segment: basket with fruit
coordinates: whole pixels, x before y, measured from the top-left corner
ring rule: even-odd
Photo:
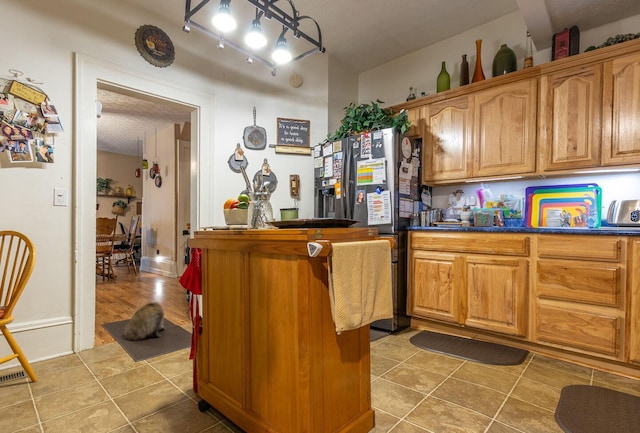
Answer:
[[[247,194],[241,193],[236,199],[232,198],[226,200],[223,206],[223,209],[226,225],[247,225],[248,215],[248,210],[250,199]]]

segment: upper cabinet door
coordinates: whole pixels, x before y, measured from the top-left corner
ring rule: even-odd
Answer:
[[[535,173],[535,166],[537,98],[537,79],[529,79],[500,86],[479,92],[475,95],[474,144],[474,173],[475,177],[513,175]]]
[[[471,96],[463,96],[454,99],[433,103],[425,107],[425,127],[423,135],[423,181],[458,180],[468,178],[471,174],[471,133],[472,107],[470,103]]]
[[[424,120],[424,107],[414,107],[416,108],[407,109],[407,117],[411,122],[411,126],[408,130],[405,135],[414,138],[421,138],[423,134]]]
[[[597,64],[573,68],[550,74],[541,76],[540,109],[538,139],[541,171],[565,170],[598,166],[600,161],[600,151],[602,119],[602,64]]]
[[[634,164],[640,163],[640,53],[621,57],[605,64],[604,81],[604,106],[612,111],[606,113],[604,120],[604,131],[602,147],[602,165]]]

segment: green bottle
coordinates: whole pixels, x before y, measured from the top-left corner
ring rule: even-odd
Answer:
[[[444,60],[442,63],[442,68],[440,73],[437,78],[437,92],[440,92],[445,91],[450,89],[450,76],[446,69],[446,63]]]

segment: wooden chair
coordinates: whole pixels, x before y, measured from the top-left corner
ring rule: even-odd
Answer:
[[[134,246],[139,224],[139,216],[137,215],[132,217],[126,237],[126,239],[123,243],[114,246],[114,256],[117,257],[117,262],[124,260],[130,273],[132,267],[137,276],[137,268],[134,255]],[[119,257],[123,256],[123,258]]]
[[[0,358],[0,364],[4,363],[17,358],[25,371],[33,382],[37,382],[37,376],[20,347],[6,326],[13,321],[13,311],[30,277],[34,267],[36,254],[35,249],[29,238],[22,234],[14,231],[0,231],[0,330],[14,354]]]
[[[115,279],[115,274],[113,268],[113,250],[116,237],[117,220],[117,216],[113,218],[100,217],[96,219],[96,270],[97,274],[102,276],[103,281],[106,279]]]

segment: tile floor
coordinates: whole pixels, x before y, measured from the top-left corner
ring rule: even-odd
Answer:
[[[376,411],[376,428],[371,432],[416,433],[484,432],[489,433],[532,433],[563,432],[554,421],[554,411],[562,386],[569,384],[591,384],[613,388],[640,396],[640,382],[531,354],[522,365],[504,367],[479,364],[418,349],[409,342],[409,337],[418,331],[412,330],[382,338],[372,343],[372,404]],[[169,433],[210,432],[215,433],[242,432],[213,409],[201,414],[197,407],[198,397],[192,392],[192,365],[186,350],[136,363],[114,342],[83,352],[33,364],[40,380],[34,383],[21,379],[0,383],[0,432],[91,432],[140,432]]]

